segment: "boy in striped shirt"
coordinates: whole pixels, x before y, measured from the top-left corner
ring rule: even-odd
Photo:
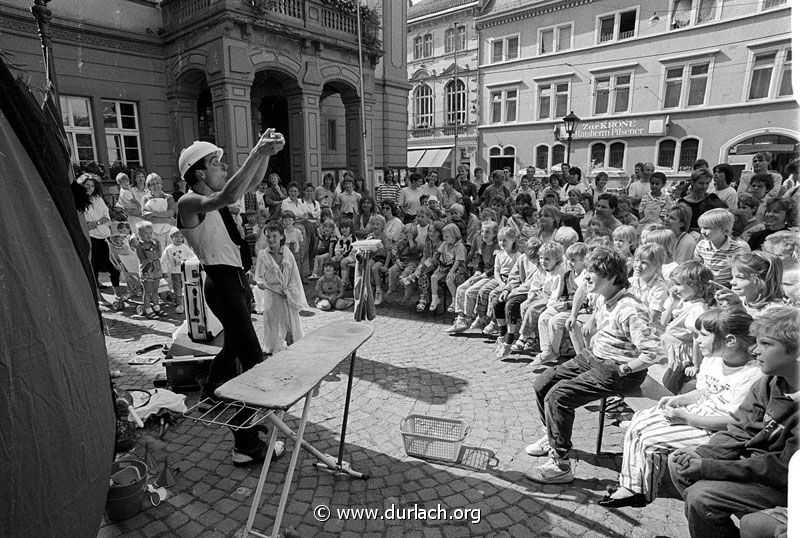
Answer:
[[[712,209],[699,216],[698,223],[703,238],[698,242],[695,248],[693,258],[702,263],[714,274],[714,281],[729,288],[732,277],[730,259],[737,254],[749,252],[750,248],[745,244],[733,241],[730,236],[734,221],[733,215],[726,209]]]
[[[625,393],[639,386],[645,380],[648,366],[666,358],[645,306],[629,291],[626,258],[615,250],[599,246],[587,259],[586,276],[589,292],[598,295],[598,303],[593,318],[583,328],[584,337],[592,335],[588,346],[574,358],[561,365],[550,368],[536,378],[534,385],[540,418],[548,434],[525,449],[530,456],[548,456],[547,462],[525,474],[526,478],[539,483],[551,484],[572,482],[574,476],[568,456],[572,447],[571,438],[575,409],[588,403],[614,394]]]

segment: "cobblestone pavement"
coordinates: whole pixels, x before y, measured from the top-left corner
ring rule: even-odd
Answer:
[[[616,478],[621,460],[622,429],[612,425],[606,428],[604,450],[616,454],[594,457],[594,442],[597,430],[597,406],[578,410],[574,430],[575,482],[567,485],[542,486],[526,480],[522,474],[540,460],[526,455],[523,447],[542,435],[531,386],[537,372],[524,355],[506,363],[495,358],[491,341],[481,335],[468,334],[452,337],[442,332],[453,316],[418,315],[410,306],[390,300],[377,308],[374,337],[361,348],[356,361],[345,457],[355,469],[370,474],[368,481],[326,474],[313,467],[314,457],[302,450],[282,527],[294,530],[296,536],[388,537],[529,536],[590,537],[599,536],[688,537],[682,503],[666,479],[659,498],[646,509],[605,510],[596,504]],[[166,431],[160,451],[169,453],[177,482],[161,506],[148,506],[137,516],[116,524],[104,520],[98,536],[166,536],[209,537],[238,535],[246,520],[261,466],[235,468],[230,461],[232,438],[227,430],[203,426],[184,419]],[[137,317],[128,312],[106,312],[109,368],[123,372],[117,386],[125,388],[149,388],[163,366],[128,366],[134,351],[150,344],[169,343],[181,316],[173,315],[155,321]],[[439,464],[406,456],[400,430],[400,421],[411,413],[464,420],[470,427],[459,465]],[[305,439],[324,452],[335,453],[338,445],[348,368],[347,360],[329,380],[324,381],[312,404]],[[336,509],[356,508],[385,509],[442,507],[452,517],[457,509],[481,510],[467,512],[466,520],[337,518]],[[287,443],[287,454],[271,467],[254,529],[270,533],[293,443]],[[329,323],[352,319],[352,312],[315,312],[301,320],[306,333]],[[323,504],[334,512],[326,522],[316,521],[313,510]],[[302,408],[295,406],[287,415],[287,424],[295,428]],[[258,333],[262,316],[253,316]],[[151,427],[143,435],[156,435]],[[135,452],[142,456],[141,441]]]

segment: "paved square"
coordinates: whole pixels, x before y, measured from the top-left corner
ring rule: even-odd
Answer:
[[[314,468],[314,457],[302,450],[281,530],[294,529],[296,536],[365,536],[444,537],[467,536],[574,536],[688,537],[682,503],[666,483],[658,500],[645,509],[605,510],[595,503],[615,481],[620,462],[622,431],[616,426],[607,426],[603,449],[618,455],[593,456],[597,422],[596,406],[578,410],[574,437],[575,481],[569,485],[541,486],[524,479],[523,473],[540,459],[525,455],[524,446],[542,434],[531,387],[537,371],[522,359],[505,362],[494,359],[493,346],[485,336],[469,333],[453,337],[443,332],[451,318],[411,313],[411,306],[390,301],[378,307],[374,336],[360,349],[355,365],[351,413],[348,423],[345,459],[357,470],[370,474],[368,481],[329,475]],[[148,506],[138,516],[117,524],[104,521],[99,536],[235,536],[245,522],[261,465],[236,469],[229,458],[233,440],[228,430],[203,426],[183,419],[168,430],[156,456],[169,452],[177,484],[159,507]],[[117,385],[124,388],[149,388],[162,366],[128,366],[135,351],[149,344],[171,343],[171,333],[181,319],[174,315],[155,321],[132,317],[127,313],[107,312],[109,369],[123,371]],[[471,427],[458,465],[433,463],[406,456],[400,429],[401,420],[412,413],[464,420]],[[334,453],[338,446],[348,367],[346,360],[329,380],[324,381],[310,411],[306,439],[323,452]],[[270,533],[289,459],[289,453],[271,467],[255,529]],[[301,320],[306,333],[328,323],[352,319],[352,312],[315,312]],[[337,509],[375,509],[375,519],[362,514],[340,519]],[[289,427],[296,427],[301,409],[298,405],[287,414]],[[331,513],[327,521],[318,521],[315,516]],[[258,333],[262,316],[254,316]],[[157,435],[150,427],[142,435]]]

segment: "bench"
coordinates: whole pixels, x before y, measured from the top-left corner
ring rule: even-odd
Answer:
[[[648,369],[648,374],[642,384],[634,390],[620,395],[628,406],[635,411],[639,411],[651,407],[663,397],[674,395],[664,387],[661,381],[666,370],[666,366],[662,364],[653,364]],[[601,451],[605,422],[608,412],[608,397],[601,398],[598,420],[598,432],[596,440],[596,448],[595,452],[598,456]]]

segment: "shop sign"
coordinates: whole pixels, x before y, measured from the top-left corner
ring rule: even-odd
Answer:
[[[607,119],[579,123],[572,139],[607,139],[631,137],[651,136],[656,137],[665,135],[668,121],[666,117],[655,118]]]

